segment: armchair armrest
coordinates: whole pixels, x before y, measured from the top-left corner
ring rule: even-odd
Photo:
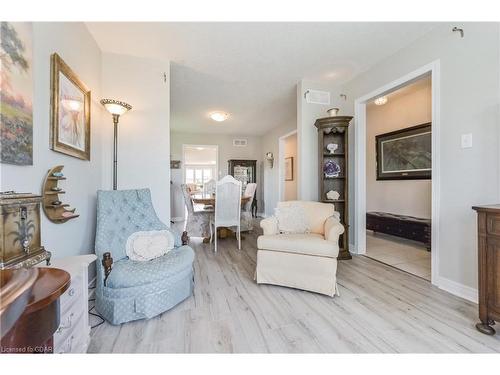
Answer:
[[[325,222],[324,227],[325,239],[328,241],[336,242],[337,243],[339,239],[339,236],[344,233],[345,229],[343,225],[340,222],[337,216],[330,216]]]
[[[278,234],[278,225],[276,217],[273,216],[268,218],[261,220],[260,225],[263,230],[263,234],[266,235],[273,235]]]
[[[101,262],[104,268],[104,280],[103,282],[106,287],[107,279],[112,270],[113,259],[110,252],[105,252],[103,255],[102,261]]]

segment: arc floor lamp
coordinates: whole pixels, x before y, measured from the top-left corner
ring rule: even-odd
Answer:
[[[102,99],[100,102],[113,117],[114,131],[113,156],[113,190],[117,190],[117,136],[119,117],[127,112],[132,109],[132,106],[124,102],[112,99]]]

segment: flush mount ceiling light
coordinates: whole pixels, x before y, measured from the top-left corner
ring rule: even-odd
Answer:
[[[383,105],[386,104],[388,100],[386,96],[381,96],[383,97],[380,97],[374,100],[374,102],[375,104],[381,106],[379,105]]]
[[[213,112],[210,114],[210,118],[215,121],[220,122],[226,121],[229,116],[229,114],[224,112],[220,112],[216,111],[218,112]]]

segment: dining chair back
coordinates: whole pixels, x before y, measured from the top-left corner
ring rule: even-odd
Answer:
[[[204,183],[203,187],[203,191],[204,195],[211,195],[215,193],[216,183],[217,182],[213,179],[211,179]]]
[[[189,187],[185,184],[182,184],[181,187],[182,192],[186,207],[189,215],[193,214],[194,212],[194,208],[192,198],[191,196]]]
[[[227,175],[216,183],[216,195],[214,221],[210,224],[211,236],[211,241],[215,234],[215,251],[217,251],[217,227],[235,227],[237,232],[238,244],[238,249],[241,249],[240,223],[241,205],[241,195],[242,183],[231,176]],[[213,226],[214,231],[211,230]]]

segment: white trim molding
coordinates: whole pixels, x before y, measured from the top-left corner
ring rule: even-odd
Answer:
[[[431,246],[432,250],[431,263],[431,284],[438,285],[439,278],[439,218],[440,186],[440,155],[439,151],[440,139],[440,60],[436,60],[387,84],[355,100],[354,106],[355,114],[354,118],[355,124],[355,148],[354,153],[356,177],[354,191],[355,210],[354,221],[355,235],[353,248],[357,254],[366,254],[366,248],[366,103],[378,97],[398,89],[423,77],[430,74],[432,81],[432,225],[431,229],[432,241]]]
[[[477,304],[478,302],[478,290],[474,288],[461,284],[449,279],[443,277],[439,277],[436,284],[439,288],[452,294]]]
[[[280,202],[284,200],[285,188],[284,174],[285,144],[285,139],[295,134],[297,134],[297,130],[293,130],[279,137],[278,142],[278,174],[279,178],[278,185],[278,201]],[[297,188],[299,185],[298,172],[296,177],[297,181]],[[298,142],[297,144],[297,156],[298,154]],[[297,160],[293,161],[297,163]]]

